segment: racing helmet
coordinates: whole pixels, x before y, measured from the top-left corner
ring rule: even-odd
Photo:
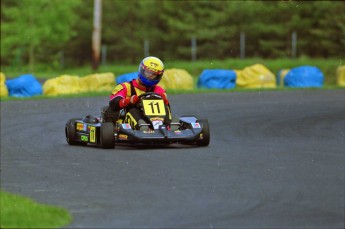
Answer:
[[[163,75],[164,71],[164,65],[162,61],[158,58],[156,57],[151,56],[144,58],[141,62],[139,66],[138,73],[139,80],[147,87],[151,87],[157,85],[160,81]]]

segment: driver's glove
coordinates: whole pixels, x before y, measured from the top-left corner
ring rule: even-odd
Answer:
[[[139,99],[137,95],[132,95],[134,96],[124,98],[119,101],[119,107],[122,108],[126,107],[131,104],[137,104],[139,101]]]

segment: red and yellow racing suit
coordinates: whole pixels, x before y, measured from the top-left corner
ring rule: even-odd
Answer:
[[[154,92],[158,94],[163,95],[167,98],[166,91],[161,87],[157,85],[149,88],[144,86],[139,83],[138,79],[135,79],[129,82],[125,82],[117,85],[110,96],[109,107],[114,111],[119,111],[122,109],[119,104],[120,100],[124,98],[129,98],[134,95],[138,96],[144,93],[149,92]],[[132,104],[124,108],[127,112],[125,122],[129,119],[133,126],[137,126],[138,120],[141,119],[145,119],[141,110]],[[169,102],[167,105],[166,103],[167,117],[164,123],[169,124],[171,120],[171,115]]]

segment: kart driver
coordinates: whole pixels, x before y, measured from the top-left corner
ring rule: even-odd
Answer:
[[[117,85],[110,96],[109,106],[111,110],[117,112],[124,108],[126,111],[125,123],[131,123],[131,125],[137,129],[144,130],[148,131],[148,125],[145,125],[147,122],[142,111],[136,105],[139,101],[139,96],[144,93],[149,92],[154,92],[160,95],[164,101],[167,115],[167,119],[163,122],[168,125],[171,121],[171,115],[169,102],[167,98],[166,91],[162,87],[157,85],[160,81],[163,75],[164,71],[164,65],[162,61],[156,57],[150,56],[143,59],[139,65],[138,74],[138,78],[133,80],[129,82],[125,82]]]

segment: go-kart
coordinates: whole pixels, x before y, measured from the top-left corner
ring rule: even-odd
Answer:
[[[71,145],[83,145],[92,144],[107,149],[113,149],[118,144],[125,143],[140,144],[138,143],[151,144],[169,144],[173,143],[190,144],[194,144],[198,146],[208,146],[210,141],[210,127],[207,119],[199,119],[193,116],[186,116],[174,117],[170,124],[165,126],[164,121],[167,115],[164,102],[161,96],[153,92],[148,92],[139,96],[139,101],[138,105],[146,118],[147,124],[140,124],[150,127],[145,130],[134,129],[133,123],[125,121],[126,113],[124,109],[119,112],[112,114],[114,119],[107,118],[105,110],[109,109],[109,107],[104,107],[101,117],[97,118],[93,116],[89,115],[82,118],[75,118],[68,120],[65,127],[66,141]]]

